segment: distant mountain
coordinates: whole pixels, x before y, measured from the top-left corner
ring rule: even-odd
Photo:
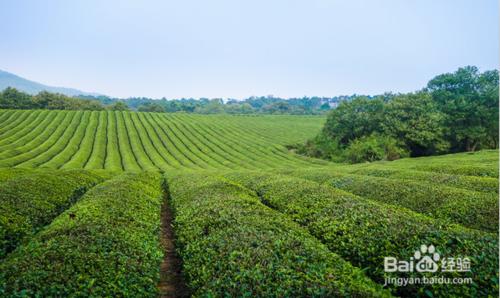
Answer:
[[[42,91],[48,91],[54,93],[60,93],[68,96],[87,95],[95,96],[99,96],[101,94],[86,92],[71,88],[49,86],[45,85],[32,81],[26,79],[5,71],[0,70],[0,91],[8,87],[12,87],[24,92],[31,94],[36,94]]]

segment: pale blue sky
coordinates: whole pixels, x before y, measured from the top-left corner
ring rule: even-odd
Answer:
[[[498,0],[302,0],[250,0],[108,1],[97,0],[47,1],[0,0],[0,69],[49,85],[71,87],[120,97],[139,96],[176,98],[181,97],[225,97],[242,98],[253,95],[298,96],[330,96],[344,94],[378,94],[388,90],[404,92],[419,89],[436,74],[453,71],[460,66],[477,65],[481,70],[498,68],[499,61]]]

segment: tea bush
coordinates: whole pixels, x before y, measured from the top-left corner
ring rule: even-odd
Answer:
[[[124,174],[100,184],[87,192],[79,202],[60,215],[48,226],[29,241],[7,256],[0,265],[0,296],[15,297],[19,296],[44,297],[156,297],[160,263],[163,254],[159,243],[160,221],[160,209],[163,198],[161,186],[161,178],[159,174],[141,173],[143,174]]]
[[[392,179],[341,173],[330,170],[308,169],[304,170],[295,170],[287,171],[290,175],[311,180],[344,190],[366,198],[390,204],[401,206],[426,215],[460,224],[472,228],[493,232],[498,231],[498,211],[499,207],[497,194],[489,194],[442,186],[437,184],[403,179]]]
[[[34,234],[72,204],[90,188],[104,180],[102,174],[79,170],[61,171],[57,172],[48,170],[0,170],[0,176],[10,177],[10,179],[2,179],[0,183],[0,259],[15,248],[23,238]]]
[[[261,204],[259,200],[247,190],[214,175],[190,174],[169,177],[170,200],[175,216],[174,225],[179,253],[183,261],[183,268],[194,296],[209,297],[326,297],[339,296],[368,297],[389,295],[364,275],[361,270],[354,267],[337,255],[332,253],[304,230],[281,214]]]
[[[390,286],[395,294],[406,297],[423,296],[459,296],[463,297],[498,296],[498,235],[468,229],[455,225],[448,225],[400,207],[387,205],[364,199],[346,192],[311,181],[287,176],[255,173],[231,173],[224,176],[254,190],[265,204],[285,214],[304,227],[331,250],[356,266],[366,268],[365,272],[376,281],[383,284],[386,277],[416,277],[418,273],[392,273],[384,272],[384,257],[392,256],[400,260],[410,260],[416,250],[423,244],[435,246],[442,257],[470,257],[472,261],[470,273],[434,273],[449,277],[472,277],[473,284],[456,285],[446,284],[424,285],[413,284],[402,287]]]

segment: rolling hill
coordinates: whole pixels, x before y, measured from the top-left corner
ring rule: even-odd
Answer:
[[[8,72],[0,70],[0,90],[3,90],[8,87],[12,87],[24,92],[31,94],[36,94],[42,91],[48,91],[54,93],[60,93],[68,96],[87,95],[92,95],[96,96],[101,94],[81,91],[81,90],[70,88],[49,86],[36,82],[29,80]]]

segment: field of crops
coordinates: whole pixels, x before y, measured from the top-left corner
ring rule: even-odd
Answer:
[[[185,297],[415,297],[497,297],[499,289],[498,250],[498,150],[354,165],[338,165],[296,155],[287,151],[285,145],[302,141],[315,135],[321,128],[324,118],[300,116],[237,116],[145,113],[127,112],[26,111],[0,110],[0,297]],[[384,256],[408,261],[422,245],[435,247],[441,258],[470,258],[470,270],[459,272],[384,272]],[[467,278],[472,282],[460,284],[443,283],[425,284],[385,284],[388,278],[430,278],[437,275],[448,279]]]
[[[304,166],[312,163],[305,158],[287,154],[284,145],[303,140],[317,133],[325,119],[321,117],[275,116],[204,116],[199,115],[122,112],[74,111],[37,111],[5,110],[0,112],[0,167],[19,167],[65,169],[77,168],[133,171],[185,169],[254,169],[285,166]]]

